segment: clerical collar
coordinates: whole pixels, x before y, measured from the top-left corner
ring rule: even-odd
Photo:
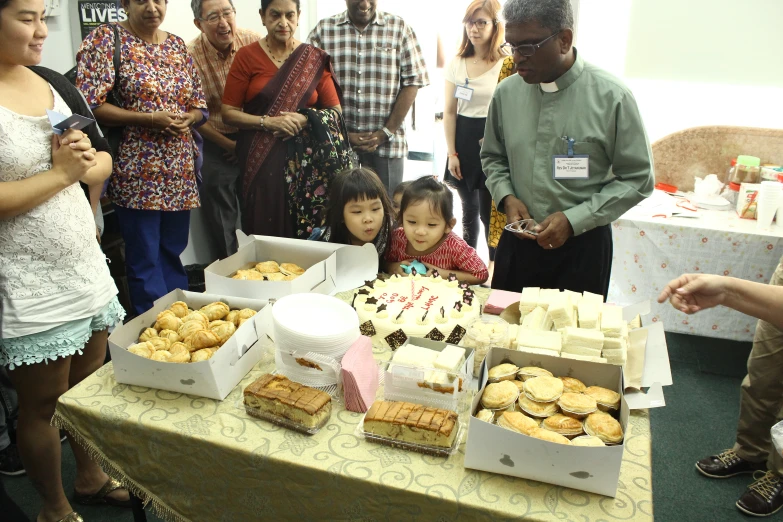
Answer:
[[[567,88],[576,81],[584,69],[584,61],[578,53],[576,48],[574,48],[575,61],[571,68],[553,82],[549,83],[539,83],[542,92],[547,93],[553,93]]]

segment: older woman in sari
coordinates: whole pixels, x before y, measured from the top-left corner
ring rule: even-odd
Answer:
[[[338,171],[351,166],[350,149],[343,131],[339,90],[333,78],[329,55],[308,44],[303,44],[294,38],[300,12],[298,0],[262,0],[260,14],[268,33],[265,38],[238,51],[229,73],[224,92],[222,114],[225,122],[240,129],[236,152],[242,167],[240,198],[243,231],[247,233],[307,239],[315,226],[320,226],[324,216],[329,181]]]

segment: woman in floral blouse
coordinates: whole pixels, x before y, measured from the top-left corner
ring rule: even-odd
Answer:
[[[192,60],[182,39],[159,29],[166,13],[167,2],[163,0],[121,0],[128,15],[127,21],[98,27],[85,38],[77,55],[78,70],[77,83],[98,119],[103,125],[124,127],[107,194],[114,204],[125,246],[128,283],[135,314],[140,314],[152,307],[155,300],[176,288],[187,288],[187,277],[179,257],[188,242],[190,209],[199,207],[196,161],[199,154],[192,128],[206,120],[206,100]],[[120,44],[120,68],[116,79],[113,61],[116,39]],[[106,101],[118,81],[118,106]]]

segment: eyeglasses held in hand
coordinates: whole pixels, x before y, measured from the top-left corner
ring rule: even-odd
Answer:
[[[216,25],[224,18],[228,23],[233,19],[236,13],[237,12],[233,9],[229,10],[225,10],[220,13],[214,13],[209,15],[206,19],[202,18],[200,19],[210,25]]]
[[[475,26],[477,29],[482,30],[490,24],[492,24],[495,22],[483,19],[477,20],[469,20],[464,24],[467,30]]]
[[[536,44],[523,44],[515,46],[508,42],[504,43],[500,47],[510,54],[515,52],[524,57],[529,57],[534,55],[536,51],[548,41],[560,33],[562,31],[558,31]]]

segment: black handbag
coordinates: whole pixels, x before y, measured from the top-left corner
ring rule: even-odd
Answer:
[[[116,24],[111,24],[114,35],[114,46],[113,63],[115,75],[112,89],[107,95],[106,102],[121,108],[121,99],[119,93],[119,79],[121,55],[121,42]],[[109,144],[112,157],[116,162],[124,129],[124,126],[108,126],[102,125],[101,129]]]

